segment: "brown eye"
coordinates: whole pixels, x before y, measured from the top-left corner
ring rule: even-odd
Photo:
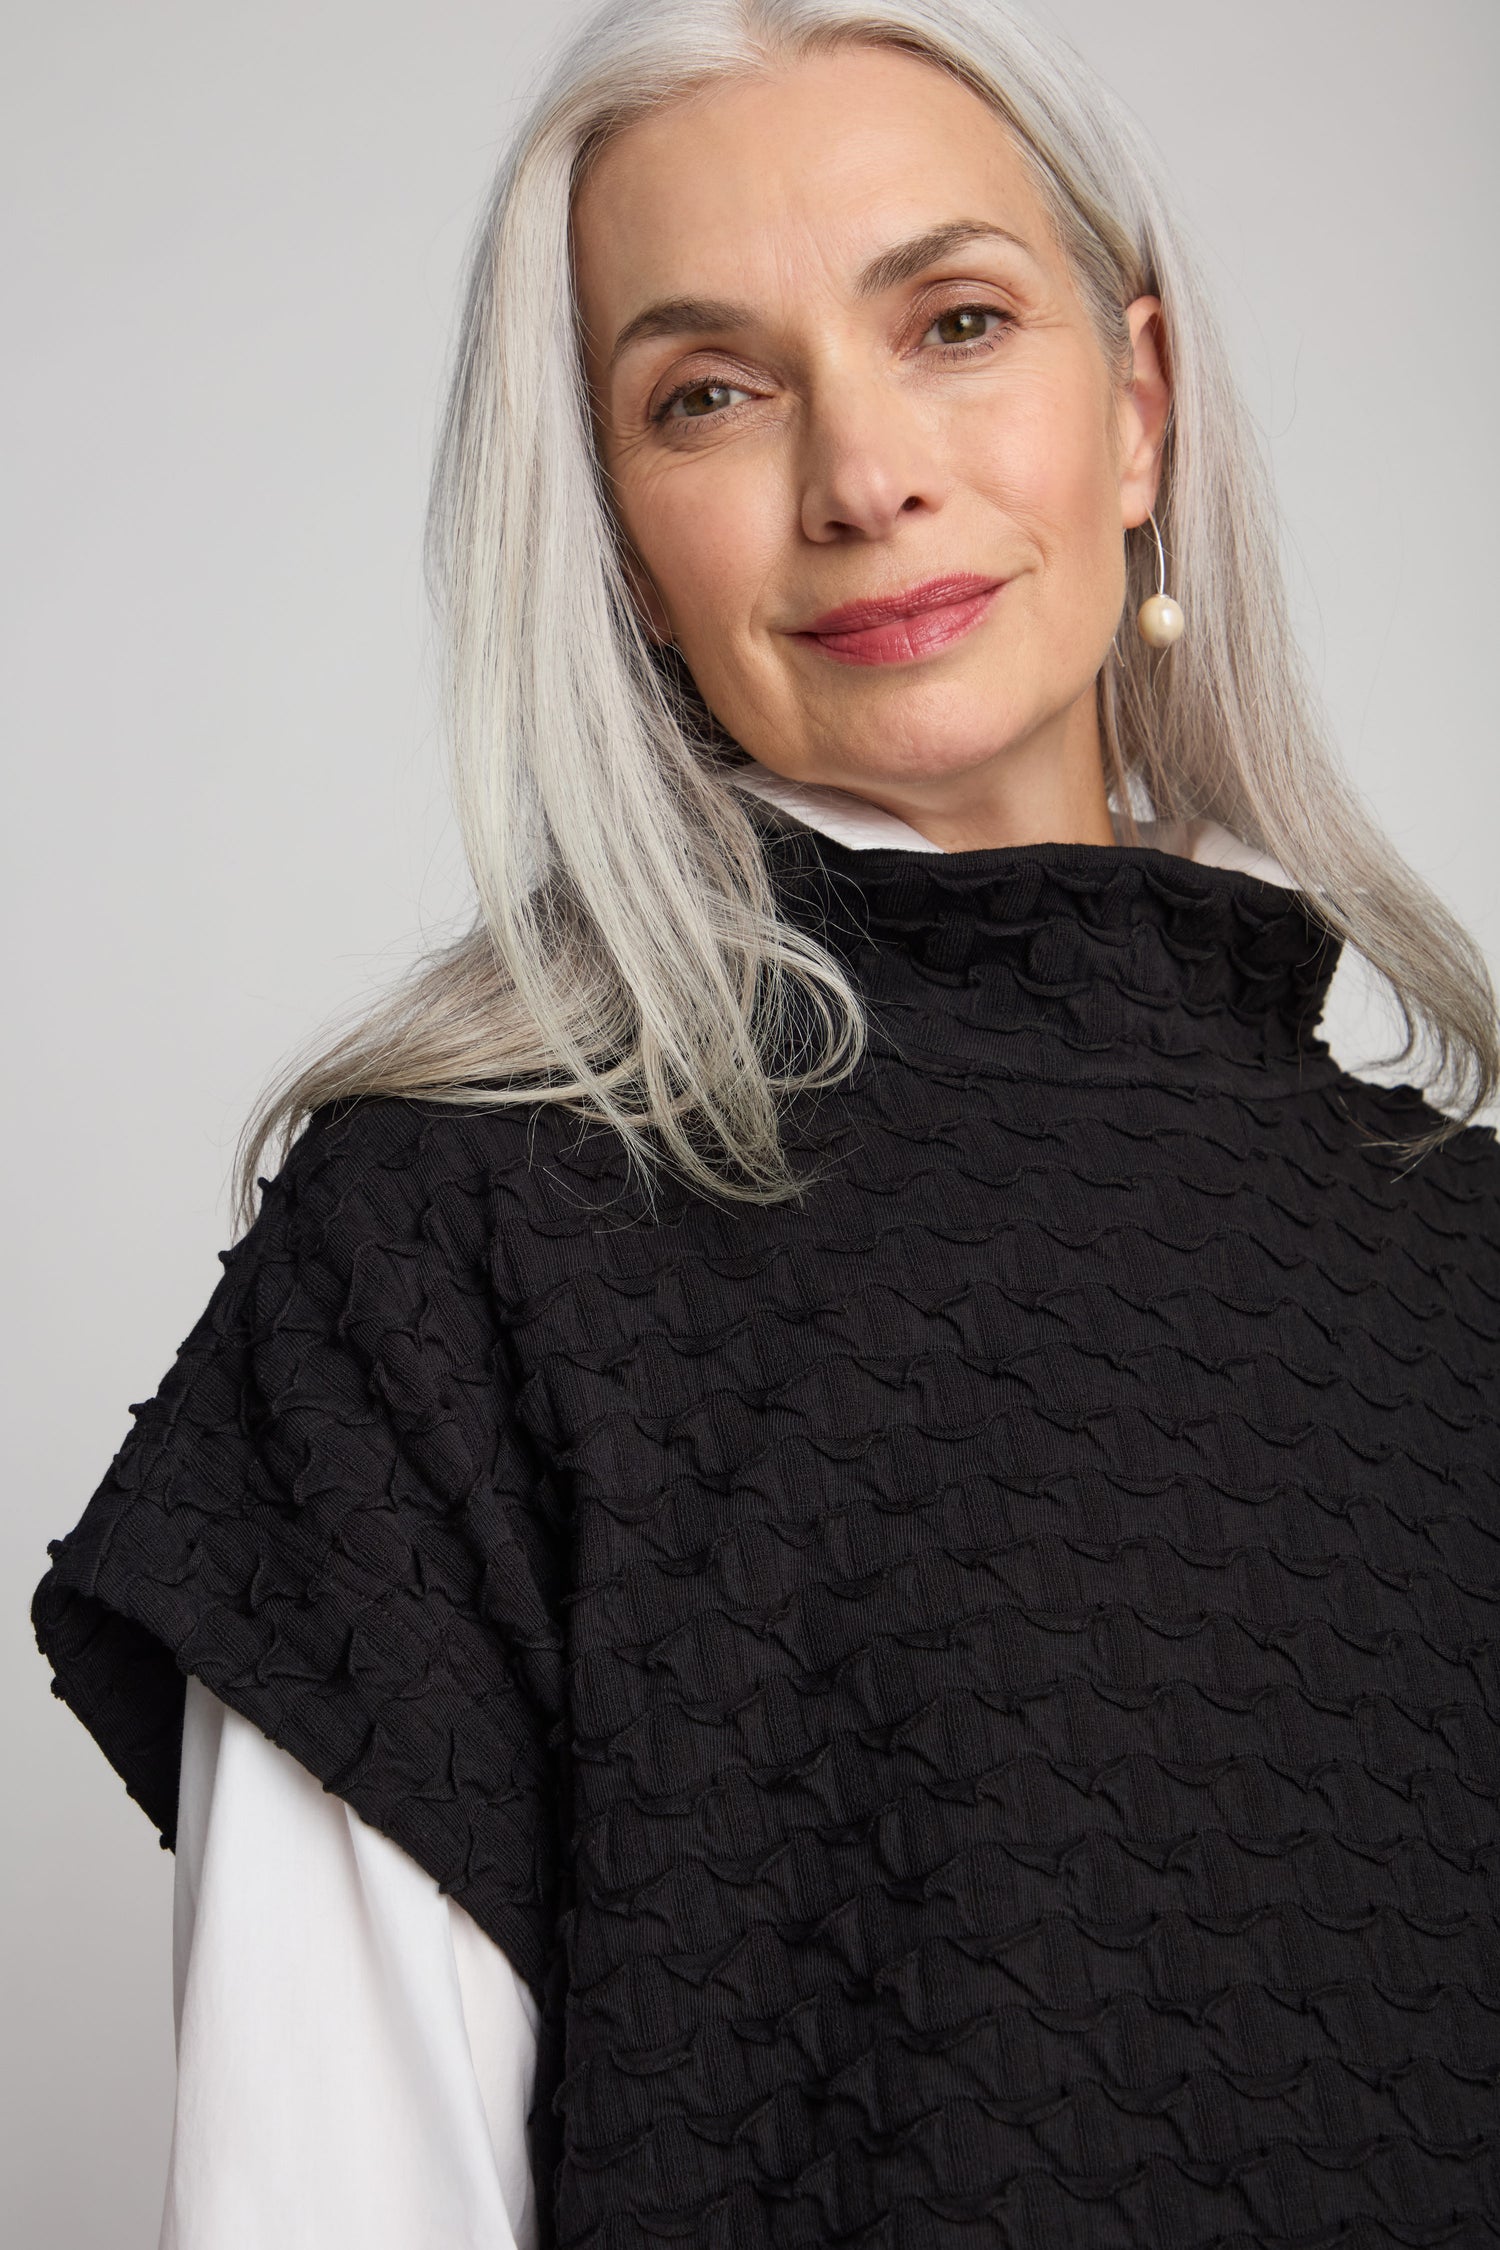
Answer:
[[[671,394],[657,411],[655,419],[659,421],[667,418],[680,401],[686,410],[680,419],[701,419],[723,410],[730,400],[737,396],[749,396],[732,386],[716,382],[700,382],[682,386]],[[694,400],[707,401],[706,405],[695,407],[687,403]]]
[[[1003,327],[1009,323],[1011,316],[997,307],[978,305],[963,305],[952,308],[937,316],[928,332],[939,331],[939,343],[950,348],[961,348],[967,345],[984,344],[995,340],[999,330],[988,330],[984,324],[992,318]]]

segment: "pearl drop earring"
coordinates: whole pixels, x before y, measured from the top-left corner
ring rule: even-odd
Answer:
[[[1185,627],[1185,618],[1181,607],[1165,593],[1165,556],[1159,528],[1153,510],[1149,518],[1155,538],[1158,564],[1157,591],[1142,604],[1137,614],[1137,629],[1142,639],[1153,649],[1164,650],[1180,639]]]

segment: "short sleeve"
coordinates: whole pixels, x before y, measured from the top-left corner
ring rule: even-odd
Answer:
[[[318,1114],[266,1190],[256,1224],[229,1253],[212,1299],[73,1530],[47,1547],[51,1565],[33,1597],[32,1620],[58,1696],[81,1718],[169,1846],[174,1844],[186,1674],[195,1676],[412,1857],[498,1943],[542,2006],[557,1950],[562,1741],[561,1524],[550,1481],[517,1413],[519,1383],[490,1271],[489,1190],[478,1119],[383,1100]]]

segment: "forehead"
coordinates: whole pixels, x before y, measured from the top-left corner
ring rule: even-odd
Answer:
[[[575,197],[572,240],[579,289],[596,343],[649,297],[680,292],[744,295],[852,276],[869,250],[961,212],[986,218],[1029,241],[1043,265],[1058,259],[1044,207],[1009,130],[993,109],[947,71],[891,49],[844,47],[682,98],[623,130],[604,147]]]

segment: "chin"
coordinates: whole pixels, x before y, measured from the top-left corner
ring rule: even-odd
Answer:
[[[957,719],[951,711],[933,719],[916,718],[891,731],[872,730],[860,739],[857,751],[841,760],[847,777],[908,783],[945,782],[990,766],[1032,730],[1024,715],[997,714],[992,704]]]

